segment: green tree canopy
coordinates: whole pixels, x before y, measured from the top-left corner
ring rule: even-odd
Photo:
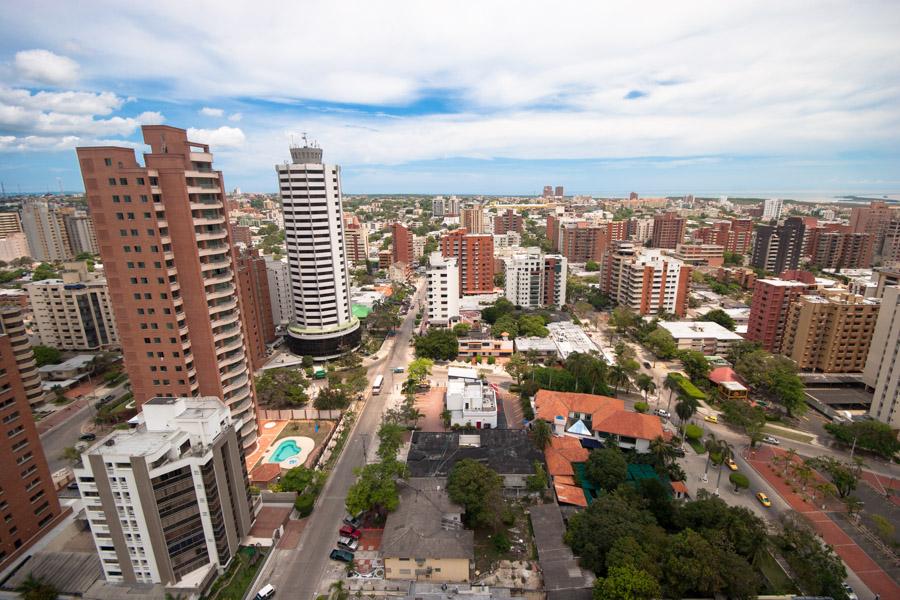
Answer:
[[[35,268],[32,274],[32,281],[39,281],[49,279],[54,279],[60,277],[58,272],[50,263],[42,263],[37,267]]]
[[[600,266],[599,265],[596,261],[592,260],[588,260],[585,265],[585,270],[591,272],[595,272],[600,270]]]
[[[493,324],[503,315],[514,312],[515,306],[508,299],[501,297],[492,305],[482,310],[481,315],[483,321],[489,324]]]
[[[677,350],[677,344],[669,331],[662,327],[658,327],[650,332],[645,339],[644,344],[657,358],[664,360],[674,357]]]
[[[500,338],[504,333],[508,334],[509,338],[513,339],[519,335],[519,322],[513,314],[504,314],[495,321],[491,328],[491,333],[494,338]]]
[[[314,408],[321,410],[333,410],[344,409],[348,407],[350,403],[350,399],[345,390],[339,387],[328,386],[320,391],[314,400]]]
[[[403,442],[403,438],[407,429],[396,423],[388,422],[383,422],[377,433],[379,441],[378,455],[383,460],[395,459],[398,451]]]
[[[290,368],[277,368],[265,370],[254,379],[256,395],[261,404],[274,408],[292,406],[302,406],[308,402],[308,396],[305,390],[307,383],[301,370]]]
[[[548,337],[549,331],[545,325],[543,318],[539,315],[522,315],[518,321],[518,335],[528,337]]]
[[[733,318],[721,309],[713,309],[695,320],[700,321],[709,321],[714,322],[731,331],[736,330],[736,324]]]
[[[428,358],[435,360],[452,360],[456,358],[459,352],[459,345],[457,337],[451,330],[445,329],[431,329],[424,335],[416,337],[414,344],[417,357]]]
[[[611,447],[591,451],[585,467],[585,475],[591,482],[607,491],[613,491],[621,484],[625,482],[627,475],[627,462],[619,449]]]
[[[407,477],[406,465],[390,458],[378,463],[369,464],[362,468],[355,470],[358,478],[348,491],[346,502],[346,507],[351,514],[372,510],[390,512],[395,510],[399,505],[399,496],[397,480]]]
[[[36,578],[33,574],[29,573],[25,579],[20,583],[16,590],[22,600],[57,600],[59,593],[54,586],[40,578]]]
[[[705,385],[710,369],[710,365],[702,352],[690,350],[686,350],[679,353],[679,358],[685,371],[692,382],[696,385]]]
[[[408,367],[408,376],[418,384],[423,383],[431,373],[434,362],[430,358],[423,357],[413,360]]]
[[[472,527],[483,527],[496,528],[499,524],[503,504],[501,495],[503,480],[495,471],[483,464],[471,459],[463,459],[454,465],[448,479],[448,492],[452,501],[464,507],[467,524]]]
[[[38,367],[44,366],[50,364],[58,364],[61,360],[61,352],[57,349],[52,347],[41,345],[35,345],[33,349],[34,356]]]
[[[855,440],[857,448],[862,448],[873,452],[885,458],[894,457],[900,450],[900,443],[897,439],[897,434],[887,424],[872,420],[866,421],[856,421],[849,423],[830,423],[825,425],[825,429],[839,441],[847,446],[852,446]]]
[[[467,323],[458,323],[453,326],[452,330],[454,334],[458,337],[465,337],[471,331],[471,326]]]
[[[657,580],[644,570],[630,567],[615,567],[609,570],[608,576],[595,579],[592,595],[593,600],[650,600],[660,597],[661,590]]]

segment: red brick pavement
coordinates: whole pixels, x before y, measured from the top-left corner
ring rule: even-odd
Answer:
[[[284,524],[288,519],[293,509],[289,506],[280,507],[272,506],[264,506],[258,514],[250,533],[250,537],[270,538],[274,530],[280,525]]]
[[[376,551],[380,549],[383,535],[383,529],[363,529],[359,542],[359,550],[372,551]]]
[[[292,520],[288,521],[284,528],[284,535],[277,545],[281,549],[296,549],[299,544],[301,536],[306,524],[307,520],[306,518],[298,520]]]
[[[44,418],[36,424],[39,435],[44,433],[63,422],[75,413],[87,406],[88,402],[87,398],[83,398],[76,400],[63,408]]]
[[[872,592],[878,594],[883,598],[900,598],[900,588],[887,573],[837,525],[829,515],[802,499],[799,494],[792,491],[790,485],[775,474],[781,471],[781,466],[772,464],[772,457],[778,455],[783,456],[787,453],[779,449],[764,447],[747,460],[751,465],[779,494],[792,508],[802,514],[827,543],[831,545],[851,570],[855,572]]]

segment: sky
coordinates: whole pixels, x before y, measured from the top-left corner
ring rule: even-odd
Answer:
[[[193,141],[209,143],[228,188],[265,192],[276,191],[274,165],[289,158],[288,147],[305,133],[324,148],[326,162],[341,164],[344,193],[539,194],[544,185],[565,185],[567,193],[610,195],[745,194],[823,197],[834,194],[886,194],[900,191],[900,1],[792,1],[496,2],[220,2],[11,1],[0,3],[0,180],[8,193],[83,189],[73,148],[83,145],[121,145],[143,151],[140,125],[162,123],[188,129]]]

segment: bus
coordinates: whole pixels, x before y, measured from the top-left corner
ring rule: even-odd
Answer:
[[[379,395],[381,391],[383,382],[383,375],[378,375],[375,380],[372,387],[372,391],[373,395]]]

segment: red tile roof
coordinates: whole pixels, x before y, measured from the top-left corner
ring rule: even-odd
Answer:
[[[735,371],[730,367],[726,367],[722,366],[711,370],[708,375],[708,379],[714,383],[719,384],[728,381],[741,382]]]
[[[554,488],[556,492],[559,503],[574,505],[582,507],[587,507],[587,501],[582,488],[574,486],[557,483],[555,483]]]
[[[251,483],[267,484],[275,480],[281,473],[281,467],[276,463],[263,463],[252,470],[250,474],[250,479]]]
[[[548,472],[552,477],[565,476],[574,477],[574,472],[572,466],[572,462],[587,462],[589,451],[582,447],[580,441],[575,438],[567,436],[552,436],[550,446],[545,449],[545,457],[548,468]]]
[[[671,481],[670,483],[671,487],[674,492],[679,493],[679,492],[685,496],[689,495],[688,489],[685,483],[681,481]]]
[[[568,419],[570,413],[591,414],[591,427],[593,431],[650,440],[664,434],[658,417],[625,410],[623,400],[597,395],[539,390],[535,398],[536,416],[553,424],[558,416]]]

